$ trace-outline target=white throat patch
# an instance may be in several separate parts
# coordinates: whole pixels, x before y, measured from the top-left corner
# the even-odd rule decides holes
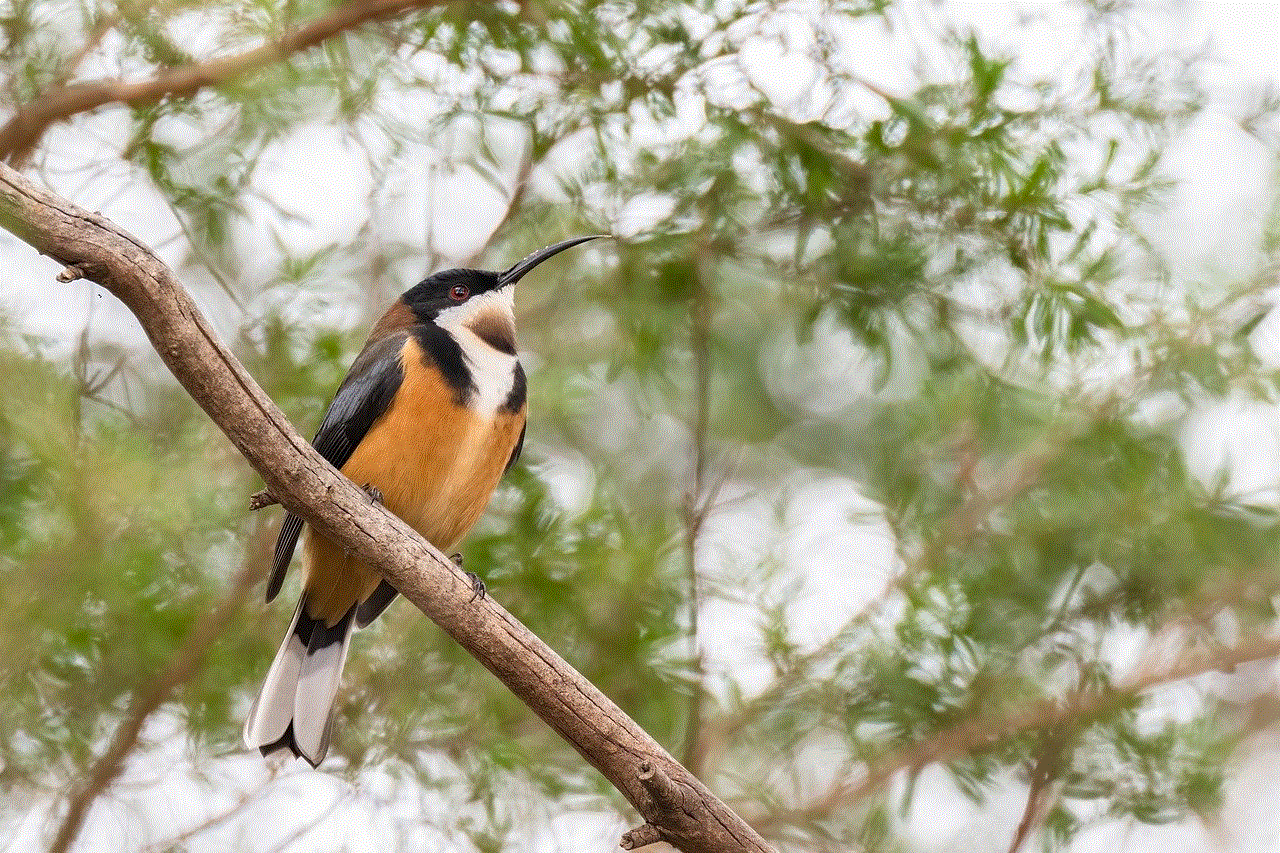
[[[436,317],[435,322],[456,340],[471,371],[476,391],[470,402],[470,408],[483,418],[490,419],[508,398],[514,385],[517,356],[501,352],[480,338],[469,326],[475,320],[485,313],[498,313],[514,325],[513,286],[508,285],[473,297],[460,305],[444,309]]]

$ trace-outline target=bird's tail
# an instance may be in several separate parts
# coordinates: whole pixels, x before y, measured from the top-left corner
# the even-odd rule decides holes
[[[329,744],[333,705],[345,661],[356,608],[352,607],[333,627],[307,615],[305,592],[287,634],[269,670],[258,698],[250,712],[244,728],[245,746],[260,749],[264,756],[286,748],[316,767],[323,759]]]

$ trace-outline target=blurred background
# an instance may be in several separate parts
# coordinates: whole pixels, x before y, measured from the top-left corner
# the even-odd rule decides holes
[[[463,551],[493,596],[599,686],[782,851],[1273,851],[1280,848],[1280,469],[1278,264],[1280,260],[1280,11],[1272,2],[793,2],[527,2],[415,7],[191,94],[79,113],[5,156],[29,176],[137,235],[173,266],[225,340],[301,430],[310,435],[371,323],[397,294],[437,268],[505,267],[536,247],[580,233],[614,234],[546,265],[521,283],[516,306],[531,395],[526,450]],[[240,726],[290,615],[291,602],[263,606],[261,581],[280,510],[246,511],[260,480],[166,372],[128,311],[97,285],[55,283],[57,265],[0,231],[0,581],[0,850],[171,851],[608,850],[636,819],[626,802],[502,686],[403,600],[358,638],[348,664],[329,761],[274,770],[240,746]],[[148,80],[164,69],[245,52],[339,8],[322,2],[13,0],[0,6],[0,117],[79,80]],[[218,613],[212,638],[192,635],[208,612]]]

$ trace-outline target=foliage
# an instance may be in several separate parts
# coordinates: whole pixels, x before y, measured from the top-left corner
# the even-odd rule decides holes
[[[1215,811],[1240,725],[1209,697],[1180,718],[1124,690],[1130,676],[1113,651],[1119,642],[1228,644],[1275,629],[1276,504],[1197,477],[1184,429],[1216,401],[1276,399],[1276,372],[1253,345],[1279,243],[1272,211],[1253,279],[1212,283],[1177,280],[1138,224],[1170,187],[1159,152],[1201,107],[1192,66],[1133,50],[1125,10],[1090,7],[1088,60],[1064,78],[1032,80],[972,32],[945,33],[939,46],[949,76],[890,94],[862,80],[849,56],[851,30],[894,18],[882,2],[801,4],[456,3],[365,28],[245,79],[109,114],[112,161],[172,214],[189,279],[212,303],[250,370],[304,431],[313,427],[379,305],[434,265],[467,261],[496,266],[567,233],[607,230],[620,238],[562,265],[562,279],[521,285],[522,346],[530,355],[532,417],[527,451],[464,552],[496,597],[786,849],[905,849],[894,797],[911,798],[912,747],[1037,708],[1067,707],[946,757],[953,782],[976,801],[1046,765],[1055,781],[1042,843],[1062,848],[1097,815],[1156,823]],[[100,389],[83,374],[115,360],[105,342],[69,364],[11,342],[0,366],[12,404],[0,412],[0,572],[17,597],[0,617],[4,790],[32,794],[81,776],[127,704],[242,560],[262,559],[263,535],[242,510],[253,479],[180,391],[155,378],[145,351]],[[418,614],[400,604],[356,644],[340,709],[334,764],[358,788],[380,767],[404,790],[434,791],[469,808],[425,817],[482,850],[522,838],[515,790],[585,813],[622,805],[571,751]],[[208,52],[243,49],[287,23],[274,3],[73,6],[36,2],[12,5],[0,32],[11,109],[88,67],[134,77]],[[810,566],[764,540],[798,511],[790,486],[831,476],[868,501],[892,542],[891,583],[864,608],[831,604],[846,624],[820,638],[794,617]],[[197,771],[238,748],[238,724],[287,614],[254,606],[175,701]],[[334,161],[361,171],[369,192],[347,241],[299,239],[330,199],[274,196],[267,176],[294,143],[330,126]],[[752,647],[715,650],[688,635],[728,601],[752,613]],[[474,194],[431,203],[426,234],[405,227],[398,205],[427,162],[439,183]],[[435,239],[492,207],[495,232],[476,258],[450,257]],[[775,46],[808,81],[788,91],[744,57]],[[722,535],[720,498],[747,501],[757,515]],[[37,163],[85,160],[56,130]],[[1072,716],[1071,700],[1115,692],[1115,699]],[[871,767],[906,784],[852,786]],[[748,686],[744,672],[763,659],[769,681]],[[288,12],[303,21],[326,9],[307,3]]]

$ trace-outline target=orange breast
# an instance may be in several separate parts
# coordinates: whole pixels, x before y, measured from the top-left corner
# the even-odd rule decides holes
[[[341,471],[357,485],[371,484],[381,490],[385,506],[446,554],[464,538],[485,509],[525,423],[525,410],[513,413],[501,408],[488,420],[455,403],[453,390],[434,369],[424,367],[422,349],[411,336],[402,350],[404,379],[388,411],[372,426]],[[347,557],[341,548],[308,530],[303,550],[309,614],[333,624],[354,604],[370,595],[382,577],[376,570]]]

